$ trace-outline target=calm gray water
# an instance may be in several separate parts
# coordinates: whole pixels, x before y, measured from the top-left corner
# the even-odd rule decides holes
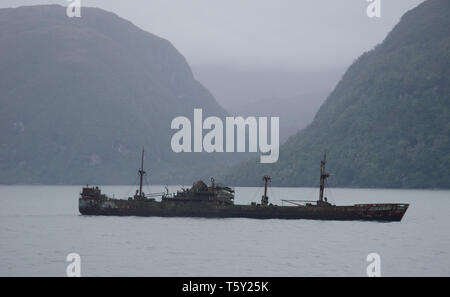
[[[450,191],[338,189],[329,189],[327,195],[330,201],[339,205],[369,202],[399,202],[411,204],[402,222],[396,223],[322,221],[298,220],[291,221],[277,220],[168,218],[116,217],[93,217],[78,215],[77,200],[81,187],[71,186],[0,186],[0,276],[65,276],[67,264],[66,256],[73,251],[81,255],[81,276],[366,276],[366,258],[369,253],[376,252],[381,256],[381,276],[450,276]],[[316,199],[318,190],[309,188],[272,188],[269,192],[271,202],[281,204],[279,199]],[[236,188],[236,203],[244,204],[260,200],[262,188]],[[104,192],[122,197],[132,194],[134,188],[129,186],[103,186]],[[164,187],[151,186],[152,192],[160,192]],[[170,187],[171,191],[178,187]]]

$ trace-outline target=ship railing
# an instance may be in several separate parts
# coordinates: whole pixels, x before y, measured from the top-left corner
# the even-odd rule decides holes
[[[158,193],[153,193],[145,194],[145,197],[148,198],[160,197],[164,195],[166,195],[166,193],[164,192],[156,192]]]
[[[315,203],[318,201],[310,200],[282,200],[284,199],[280,200],[284,203],[284,202],[299,206],[303,206],[306,203]]]

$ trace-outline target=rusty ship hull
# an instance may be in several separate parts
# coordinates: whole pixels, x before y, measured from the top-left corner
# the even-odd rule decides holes
[[[268,176],[263,176],[265,183],[264,192],[260,203],[253,202],[249,205],[234,205],[234,191],[231,187],[215,185],[214,177],[212,178],[210,187],[202,181],[196,181],[190,189],[182,189],[170,195],[166,187],[166,193],[145,194],[142,190],[143,177],[146,173],[144,169],[144,149],[142,152],[141,167],[139,171],[140,181],[139,188],[134,196],[127,199],[113,199],[102,193],[99,187],[84,187],[79,197],[79,212],[83,215],[124,216],[189,217],[218,218],[282,219],[349,220],[384,221],[388,222],[401,221],[410,204],[358,204],[350,206],[338,206],[330,204],[324,195],[325,181],[330,175],[325,172],[326,154],[321,162],[320,173],[320,189],[319,200],[315,201],[295,200],[281,200],[295,206],[280,206],[269,203],[269,198],[267,194],[268,184],[272,178]],[[155,196],[161,196],[161,201],[155,201]]]
[[[212,205],[206,204],[183,205],[179,203],[169,202],[147,201],[132,201],[116,199],[112,199],[102,200],[86,198],[79,198],[79,212],[84,215],[123,216],[136,216],[179,217],[225,218],[277,219],[301,219],[324,220],[352,220],[383,221],[387,222],[394,221],[401,221],[408,207],[408,204],[361,204],[350,206],[318,206],[314,205],[304,206],[263,206],[259,205],[255,206],[251,205]]]

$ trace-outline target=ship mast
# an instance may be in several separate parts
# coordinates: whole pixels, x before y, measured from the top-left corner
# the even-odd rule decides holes
[[[319,203],[317,204],[321,204],[323,202],[324,194],[325,181],[329,176],[328,172],[327,174],[325,169],[326,163],[326,151],[324,154],[323,160],[321,161],[320,170],[320,186]]]
[[[264,191],[264,195],[262,197],[261,204],[264,205],[268,205],[268,199],[267,192],[268,186],[268,182],[270,182],[271,178],[271,177],[266,175],[266,176],[263,177],[264,183],[265,181]]]
[[[214,195],[215,189],[215,180],[212,176],[211,179],[211,190]]]
[[[143,177],[146,173],[143,168],[144,156],[144,147],[142,150],[141,165],[141,167],[139,171],[138,172],[140,176],[140,180],[139,193],[139,197],[142,197],[142,191],[143,181]]]

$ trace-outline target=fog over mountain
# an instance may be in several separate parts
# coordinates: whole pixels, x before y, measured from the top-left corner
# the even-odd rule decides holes
[[[98,7],[114,12],[145,30],[169,40],[185,57],[193,69],[196,76],[212,93],[221,105],[227,109],[238,105],[255,102],[267,98],[305,98],[304,94],[331,91],[337,83],[344,71],[360,53],[370,49],[382,40],[398,21],[403,13],[419,4],[423,0],[410,0],[382,1],[381,18],[369,19],[366,14],[367,0],[308,0],[304,1],[292,0],[277,1],[269,0],[215,0],[128,0],[81,0],[84,6]],[[12,7],[50,3],[68,5],[66,0],[1,0],[0,7]]]
[[[428,0],[406,13],[381,44],[370,51],[364,53],[350,66],[341,80],[322,106],[309,126],[291,138],[281,147],[279,162],[272,164],[260,164],[257,159],[244,162],[229,172],[226,178],[227,182],[237,185],[261,185],[260,175],[268,174],[272,176],[274,185],[291,186],[316,186],[319,179],[319,165],[325,150],[328,154],[328,167],[332,175],[329,180],[330,185],[344,187],[450,188],[450,144],[450,0]]]
[[[134,176],[135,163],[142,143],[148,147],[155,170],[153,182],[190,180],[197,176],[214,174],[211,164],[219,168],[230,163],[230,158],[221,154],[204,157],[196,154],[173,155],[170,149],[170,120],[177,115],[192,116],[193,107],[201,107],[209,114],[224,116],[228,113],[245,116],[255,115],[280,116],[282,142],[310,123],[319,107],[342,78],[345,70],[362,53],[372,48],[384,38],[405,11],[423,1],[419,0],[382,1],[382,18],[371,18],[366,15],[367,2],[358,0],[342,1],[300,1],[288,0],[281,3],[267,0],[191,1],[159,0],[108,1],[83,0],[81,19],[68,19],[62,6],[57,13],[40,12],[15,16],[10,9],[4,10],[1,29],[2,96],[1,133],[14,140],[0,142],[3,182],[65,183],[62,173],[64,167],[78,168],[67,178],[73,183],[86,181],[103,182],[95,179],[104,176],[107,183],[130,182],[125,177]],[[0,8],[47,3],[68,4],[60,0],[2,0]],[[99,7],[114,13],[103,12],[91,19],[94,11],[102,11],[88,6]],[[109,129],[108,138],[100,139],[95,135],[103,133]],[[87,167],[92,176],[79,177]],[[113,167],[103,167],[112,160],[118,161]],[[69,164],[66,156],[75,155]],[[32,11],[26,7],[16,11]],[[101,174],[108,171],[110,177]],[[125,101],[132,105],[122,106]]]
[[[283,143],[291,136],[309,124],[313,119],[315,113],[319,108],[323,101],[323,98],[327,97],[328,92],[319,92],[315,93],[303,94],[301,96],[285,98],[266,98],[256,102],[239,105],[229,108],[230,115],[247,117],[250,116],[254,116],[279,117],[280,127],[280,142]]]
[[[204,115],[227,116],[226,110],[219,106],[209,91],[196,81],[186,60],[169,41],[144,31],[114,14],[97,8],[83,8],[83,18],[67,18],[64,7],[55,5],[0,9],[0,183],[82,184],[87,183],[134,183],[142,146],[146,148],[146,168],[150,169],[149,178],[153,183],[174,181],[178,183],[189,182],[203,172],[208,176],[218,167],[228,164],[229,160],[225,154],[208,155],[197,153],[175,154],[171,148],[171,122],[177,115],[192,118],[194,108],[202,108]]]

